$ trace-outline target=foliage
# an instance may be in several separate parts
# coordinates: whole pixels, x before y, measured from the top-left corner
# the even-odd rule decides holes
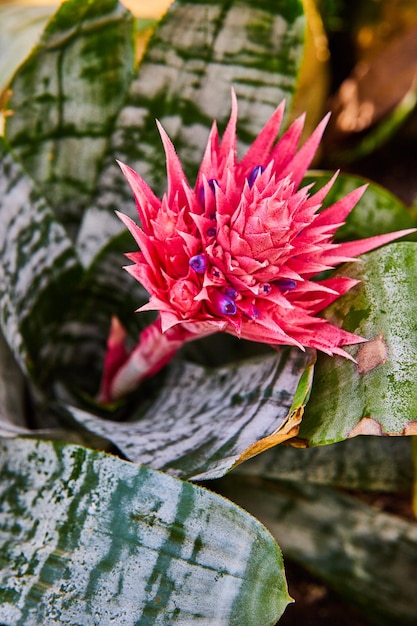
[[[412,492],[413,456],[409,435],[417,435],[415,404],[415,285],[416,242],[392,243],[337,271],[362,282],[325,312],[328,320],[371,341],[348,349],[357,362],[328,357],[285,347],[279,353],[223,334],[188,344],[170,364],[126,399],[105,407],[97,399],[111,316],[118,315],[134,344],[139,331],[152,319],[149,313],[134,314],[147,295],[121,268],[132,242],[113,213],[117,209],[136,217],[132,196],[115,162],[116,157],[134,168],[161,194],[166,176],[154,119],[158,117],[171,136],[191,181],[195,174],[213,117],[223,131],[230,109],[230,89],[233,84],[239,100],[241,152],[251,143],[282,98],[287,99],[287,126],[300,104],[306,73],[318,48],[307,39],[306,21],[320,18],[300,0],[178,0],[158,25],[139,63],[135,44],[145,25],[115,0],[67,0],[50,19],[39,42],[13,76],[3,97],[5,130],[0,145],[0,385],[1,478],[0,483],[0,621],[5,624],[72,623],[266,625],[274,625],[290,601],[279,547],[261,523],[230,501],[191,482],[219,478],[233,469],[231,476],[209,485],[245,507],[268,526],[287,555],[306,566],[380,623],[415,623],[417,608],[410,585],[417,547],[416,522],[380,513],[337,491],[340,487],[358,491]],[[372,182],[339,234],[347,241],[416,226],[415,212],[381,186]],[[398,128],[398,122],[414,116],[410,89],[387,114],[380,109],[368,135],[338,142],[331,128],[325,162],[362,156]],[[364,182],[357,176],[342,174],[326,199],[330,205]],[[313,171],[304,179],[315,191],[328,181],[329,173]],[[1,31],[9,34],[17,16],[0,5]],[[327,29],[341,23],[341,4],[333,5]],[[314,71],[325,72],[325,58],[319,54]],[[395,576],[383,574],[388,562],[395,563]],[[312,108],[326,110],[316,99]],[[401,435],[394,440],[379,435]]]

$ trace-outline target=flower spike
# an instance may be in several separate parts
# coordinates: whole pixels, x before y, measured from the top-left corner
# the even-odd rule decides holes
[[[347,292],[357,282],[343,277],[321,279],[317,275],[361,254],[414,231],[410,229],[346,243],[335,243],[334,236],[366,188],[356,189],[328,208],[321,210],[321,206],[337,175],[323,188],[315,193],[299,185],[317,150],[328,120],[326,116],[302,147],[298,148],[304,122],[301,115],[277,141],[285,104],[280,104],[240,162],[236,153],[237,100],[232,92],[232,112],[223,138],[219,140],[216,124],[212,127],[194,190],[189,186],[174,147],[164,130],[158,122],[167,162],[168,192],[160,201],[138,174],[125,165],[121,167],[132,189],[138,208],[141,226],[121,215],[141,250],[128,256],[134,263],[126,269],[149,290],[150,300],[141,310],[155,309],[160,314],[150,328],[143,331],[138,345],[126,359],[120,343],[120,333],[113,324],[105,375],[105,395],[112,400],[131,390],[142,378],[156,372],[184,342],[220,331],[275,346],[286,345],[317,349],[331,355],[351,356],[342,347],[366,340],[344,330],[317,316],[326,306]],[[115,373],[115,362],[121,366]]]

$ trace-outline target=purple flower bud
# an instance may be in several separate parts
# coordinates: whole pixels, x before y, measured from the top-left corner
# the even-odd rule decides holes
[[[250,173],[247,179],[248,181],[249,187],[252,188],[255,181],[259,174],[261,174],[265,169],[263,166],[259,165],[253,168]]]
[[[207,267],[207,260],[206,255],[202,254],[199,254],[194,256],[189,259],[189,264],[192,269],[197,273],[204,273]]]
[[[270,284],[268,283],[264,283],[260,285],[260,293],[264,295],[267,295],[271,293],[272,288]]]
[[[235,301],[231,297],[224,294],[218,294],[216,298],[216,305],[220,314],[232,316],[236,314],[237,308]]]
[[[239,294],[237,290],[232,287],[227,287],[224,289],[224,293],[235,301]]]
[[[296,281],[291,279],[279,279],[273,283],[282,291],[286,291],[295,289],[297,285]]]
[[[200,203],[204,208],[205,204],[205,189],[203,185],[199,188],[198,195],[198,199]],[[210,179],[209,181],[208,179],[208,184],[214,195],[216,186],[219,186],[218,181],[215,179]]]
[[[209,237],[214,237],[216,235],[216,231],[217,232],[215,227],[211,227],[206,231],[206,235]]]

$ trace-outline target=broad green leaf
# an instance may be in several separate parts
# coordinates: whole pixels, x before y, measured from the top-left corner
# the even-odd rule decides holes
[[[2,331],[22,370],[31,373],[38,382],[47,380],[53,372],[55,362],[63,357],[54,348],[54,342],[67,313],[71,293],[80,278],[81,269],[75,251],[62,226],[56,222],[52,212],[30,178],[26,174],[7,147],[4,140],[0,137],[0,218],[2,226],[0,230],[0,324]]]
[[[394,492],[410,493],[413,482],[412,445],[409,437],[358,437],[331,445],[312,448],[294,448],[290,446],[278,446],[241,465],[236,471],[243,474],[257,476],[270,480],[284,480],[294,482],[333,486],[346,489],[361,491]]]
[[[273,355],[211,369],[188,362],[177,362],[171,365],[155,400],[146,402],[142,401],[138,408],[130,408],[128,421],[117,421],[105,417],[101,418],[86,411],[69,406],[69,412],[78,429],[81,427],[112,442],[125,458],[167,471],[183,478],[206,479],[220,477],[238,463],[297,434],[306,395],[310,388],[311,378],[300,383],[304,390],[294,406],[293,401],[301,376],[313,357],[296,349],[283,349],[278,356]]]
[[[133,21],[129,12],[115,0],[93,0],[87,3],[82,0],[70,0],[63,4],[48,25],[40,43],[16,74],[11,83],[12,96],[8,106],[15,113],[7,119],[6,136],[28,171],[41,186],[43,192],[58,216],[74,235],[80,219],[82,210],[94,191],[102,160],[115,119],[132,76],[133,62]]]
[[[367,343],[347,349],[356,359],[356,363],[337,357],[319,356],[311,397],[298,435],[311,446],[331,443],[362,434],[383,435],[411,435],[417,433],[417,362],[416,358],[417,344],[416,280],[417,270],[417,244],[404,242],[392,244],[364,256],[357,262],[343,266],[336,274],[358,279],[362,282],[326,310],[326,317],[337,324],[368,339]]]
[[[29,53],[31,49],[38,41],[47,21],[57,7],[52,4],[48,6],[25,6],[6,3],[6,5],[0,5],[0,92],[4,89],[11,78],[18,65],[22,62]]]
[[[405,229],[414,227],[416,223],[416,212],[411,210],[395,196],[386,189],[375,183],[358,176],[341,173],[338,177],[326,197],[325,206],[329,206],[339,200],[350,192],[364,184],[368,184],[367,190],[347,218],[346,223],[336,232],[336,240],[350,240],[364,238],[397,230]],[[319,189],[330,180],[334,173],[322,171],[310,171],[303,181],[305,185],[315,183],[312,193]]]
[[[138,171],[158,194],[162,194],[166,178],[163,151],[155,123],[155,117],[161,121],[175,145],[191,183],[198,168],[213,119],[217,119],[222,131],[230,113],[232,85],[236,90],[239,102],[239,133],[242,151],[253,140],[281,100],[286,97],[289,112],[297,83],[304,47],[304,14],[301,0],[200,0],[196,2],[177,0],[158,27],[130,88],[127,100],[119,115],[109,148],[107,160],[98,182],[98,195],[85,215],[78,241],[81,258],[87,266],[112,234],[122,231],[121,223],[113,216],[116,208],[137,217],[130,191],[115,163],[116,157]]]
[[[417,619],[416,586],[415,577],[417,558],[417,523],[379,510],[351,497],[328,488],[284,482],[264,484],[259,481],[242,481],[231,475],[219,483],[220,492],[237,502],[259,518],[279,540],[284,556],[299,563],[369,615],[371,622],[380,626],[391,626],[396,623],[405,626],[415,626]]]
[[[125,462],[112,456],[75,446],[19,439],[2,441],[0,457],[1,469],[0,496],[0,621],[15,626],[37,626],[41,624],[105,624],[116,623],[120,626],[182,625],[195,623],[220,626],[274,626],[289,601],[280,551],[270,535],[258,521],[230,502],[206,490],[144,467]]]

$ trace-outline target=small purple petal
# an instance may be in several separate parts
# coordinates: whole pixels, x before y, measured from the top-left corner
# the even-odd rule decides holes
[[[273,283],[282,291],[286,291],[295,289],[297,285],[296,281],[295,281],[291,279],[279,279]]]
[[[249,187],[252,188],[255,181],[259,174],[263,173],[265,169],[263,166],[259,165],[253,168],[250,173],[247,179],[248,181]]]
[[[200,203],[204,208],[205,204],[205,191],[204,186],[199,187],[198,195],[198,199]],[[214,179],[210,179],[209,181],[208,179],[208,184],[214,195],[216,186],[219,186],[218,180]]]
[[[235,301],[239,294],[237,290],[232,287],[227,287],[224,289],[224,293]]]
[[[203,186],[202,185],[199,189],[198,194],[198,199],[200,204],[204,207],[205,205],[205,191]]]
[[[218,294],[216,301],[216,305],[221,315],[231,315],[229,316],[235,315],[237,311],[237,307],[235,301],[230,297],[224,294]]]
[[[216,235],[216,231],[217,232],[215,227],[211,227],[206,231],[206,235],[209,237],[214,237]]]
[[[204,273],[207,267],[207,259],[205,255],[203,254],[199,254],[194,256],[189,259],[189,264],[192,269],[197,273]]]
[[[215,188],[219,186],[217,179],[210,179],[209,181],[208,179],[208,184],[211,189],[214,194],[215,192]]]
[[[264,283],[260,285],[260,291],[263,295],[267,295],[271,293],[272,288],[270,284],[268,283]]]

